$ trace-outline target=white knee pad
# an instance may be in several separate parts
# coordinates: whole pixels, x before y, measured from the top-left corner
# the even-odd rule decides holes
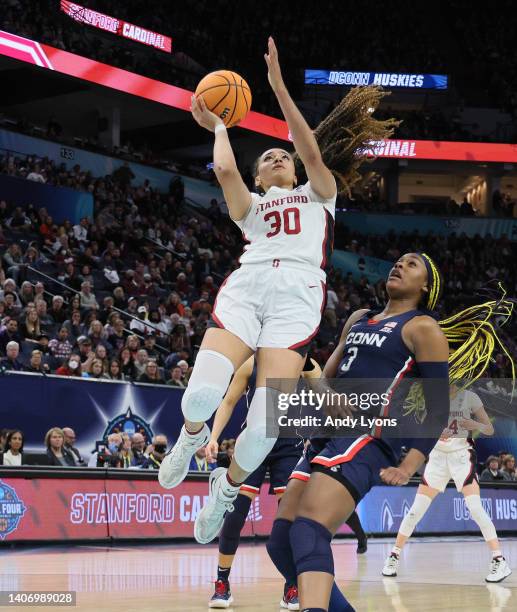
[[[432,501],[430,497],[421,494],[417,494],[411,508],[405,516],[399,528],[399,533],[407,537],[410,537],[418,523],[427,511]]]
[[[264,387],[258,387],[255,391],[247,416],[246,427],[238,437],[235,447],[234,458],[239,467],[250,473],[257,469],[262,462],[271,451],[277,439],[277,437],[267,437],[268,433],[271,436],[271,427],[268,428],[267,423],[268,415],[271,419],[273,415],[273,404],[271,403],[268,412],[266,409],[268,402],[272,402],[278,392],[270,388]]]
[[[485,540],[488,541],[496,539],[497,535],[494,524],[481,504],[481,500],[479,495],[470,495],[465,497],[465,502],[470,513],[473,521],[477,523]]]
[[[208,420],[219,406],[228,388],[234,369],[232,362],[222,354],[211,350],[200,350],[197,356],[191,376],[186,391],[184,392],[181,405],[183,414],[186,419],[193,422],[204,422]]]

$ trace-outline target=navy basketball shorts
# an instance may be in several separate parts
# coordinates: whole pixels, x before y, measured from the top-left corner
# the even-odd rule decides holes
[[[258,494],[269,470],[270,480],[269,494],[281,494],[285,491],[288,480],[300,458],[303,448],[303,442],[293,439],[285,440],[279,439],[273,448],[271,452],[257,469],[249,475],[241,486],[240,491],[245,491],[251,493]]]
[[[325,447],[311,458],[306,456],[298,464],[292,474],[291,478],[307,481],[311,473],[317,471],[327,474],[342,483],[350,493],[357,504],[370,490],[374,486],[383,484],[379,474],[381,469],[396,465],[396,458],[376,439],[368,435],[364,435],[354,440],[346,438],[329,439]]]

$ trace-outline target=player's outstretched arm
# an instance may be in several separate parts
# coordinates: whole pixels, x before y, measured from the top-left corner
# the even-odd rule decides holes
[[[217,457],[218,441],[219,438],[230,419],[236,405],[239,400],[246,391],[248,385],[248,381],[252,373],[254,360],[254,357],[250,357],[237,371],[215,415],[210,440],[207,446],[207,458],[209,462],[215,462]]]
[[[196,122],[202,127],[215,133],[213,156],[215,174],[222,188],[231,218],[238,221],[245,217],[251,204],[251,194],[244,182],[238,169],[235,158],[224,123],[221,119],[207,108],[203,98],[192,96],[191,103],[191,112]]]
[[[292,137],[295,148],[304,166],[314,192],[324,199],[329,199],[335,196],[337,188],[335,180],[331,172],[325,165],[322,159],[320,150],[312,131],[293,101],[288,92],[283,80],[279,63],[277,49],[272,37],[268,38],[268,52],[264,55],[268,69],[268,79],[276,96]]]

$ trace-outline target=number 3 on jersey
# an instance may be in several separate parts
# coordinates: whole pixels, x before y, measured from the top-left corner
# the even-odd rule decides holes
[[[348,372],[353,362],[357,356],[358,352],[358,347],[354,346],[350,346],[352,347],[348,347],[346,356],[346,360],[345,360],[340,368],[342,372]]]
[[[270,230],[266,235],[266,237],[270,238],[278,234],[283,229],[284,233],[290,235],[299,234],[301,230],[300,221],[300,214],[298,208],[288,208],[283,210],[282,216],[279,211],[274,211],[267,213],[264,217],[264,221],[267,222],[271,221],[271,226]]]

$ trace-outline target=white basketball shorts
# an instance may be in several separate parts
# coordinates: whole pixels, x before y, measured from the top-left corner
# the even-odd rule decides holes
[[[288,348],[305,354],[311,341],[318,331],[326,296],[325,275],[323,271],[311,270],[286,265],[276,259],[274,265],[248,264],[242,266],[231,274],[222,284],[214,304],[212,316],[214,325],[229,331],[238,337],[254,351],[259,347],[270,348]]]
[[[445,489],[449,480],[453,480],[459,493],[467,484],[477,481],[476,464],[476,452],[472,447],[451,452],[445,452],[433,449],[429,455],[429,459],[422,477],[422,483],[443,492]]]

